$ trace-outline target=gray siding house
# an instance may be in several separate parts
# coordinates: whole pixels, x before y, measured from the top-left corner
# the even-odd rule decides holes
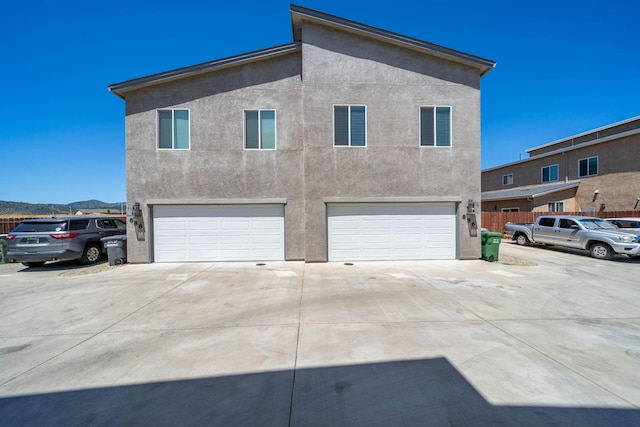
[[[480,78],[494,67],[495,62],[309,9],[291,5],[293,43],[110,85],[109,90],[126,101],[126,163],[129,222],[128,257],[130,262],[233,261],[303,260],[310,262],[400,259],[476,259],[480,257],[479,219],[480,183]]]

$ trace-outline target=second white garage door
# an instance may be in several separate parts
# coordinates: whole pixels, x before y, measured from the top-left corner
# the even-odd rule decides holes
[[[328,205],[328,261],[371,260],[415,260],[438,259],[456,259],[456,224],[455,205],[451,203],[413,203],[355,204],[337,203]]]
[[[284,260],[284,205],[218,205],[212,206],[196,205],[194,206],[154,206],[153,213],[154,258],[156,262],[225,261]]]

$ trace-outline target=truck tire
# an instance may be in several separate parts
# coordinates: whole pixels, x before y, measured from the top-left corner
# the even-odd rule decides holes
[[[514,239],[518,245],[523,246],[525,246],[529,244],[530,242],[526,235],[522,233],[517,233],[514,237]]]
[[[591,256],[598,259],[603,259],[610,260],[613,256],[613,250],[608,244],[600,242],[594,242],[589,248]]]

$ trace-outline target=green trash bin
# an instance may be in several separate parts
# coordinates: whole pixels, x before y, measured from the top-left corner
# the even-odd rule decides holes
[[[483,231],[481,235],[481,250],[482,258],[490,262],[498,261],[499,257],[499,247],[501,242],[502,234],[498,232],[493,232]]]
[[[6,235],[1,233],[0,238],[0,264],[8,262],[7,261],[7,248]]]

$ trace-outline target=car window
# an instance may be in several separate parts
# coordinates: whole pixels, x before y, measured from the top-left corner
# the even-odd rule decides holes
[[[67,221],[53,222],[49,221],[45,222],[33,222],[23,222],[18,225],[12,232],[44,232],[67,231]]]
[[[640,228],[640,223],[636,221],[624,220],[616,220],[612,222],[621,228]]]
[[[617,229],[616,225],[604,220],[597,218],[590,218],[586,219],[580,219],[580,223],[588,229]]]
[[[113,220],[109,219],[98,219],[97,221],[98,227],[105,229],[110,229],[117,228],[117,226]]]
[[[561,219],[560,218],[558,227],[560,228],[564,228],[569,229],[573,226],[578,224],[574,221],[569,219]]]
[[[84,220],[71,220],[70,223],[70,230],[84,230],[88,227],[90,220],[86,219],[82,219]]]
[[[548,227],[553,227],[555,222],[555,218],[543,217],[545,218],[540,218],[539,223],[537,223],[541,226]]]
[[[115,225],[116,223],[117,228],[122,229],[126,229],[126,222],[122,220],[118,219],[114,219]]]

